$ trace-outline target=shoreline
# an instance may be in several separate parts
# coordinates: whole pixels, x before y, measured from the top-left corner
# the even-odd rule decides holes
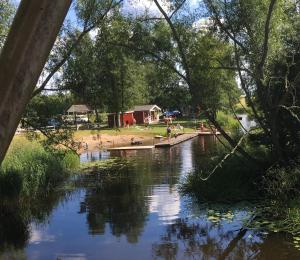
[[[78,153],[80,154],[88,151],[89,152],[100,150],[104,150],[108,148],[115,148],[125,146],[131,146],[132,139],[136,142],[140,142],[140,144],[145,145],[154,145],[155,143],[155,137],[153,136],[138,135],[130,134],[108,135],[110,134],[91,134],[89,135],[83,136],[79,138],[74,138],[75,141],[80,143],[81,144],[79,150],[78,148]]]

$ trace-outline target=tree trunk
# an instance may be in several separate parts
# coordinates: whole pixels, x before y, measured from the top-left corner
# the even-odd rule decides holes
[[[118,112],[116,112],[116,118],[115,116],[116,120],[116,128],[119,128],[120,126],[120,113]]]
[[[15,17],[0,57],[0,95],[1,99],[0,106],[0,163],[2,162],[26,106],[30,99],[39,77],[48,57],[64,19],[71,4],[71,0],[22,0]]]
[[[206,115],[208,119],[216,128],[222,135],[233,148],[237,145],[237,142],[232,139],[219,124],[215,118],[214,117],[214,116],[207,112],[205,112]],[[260,165],[260,163],[246,152],[243,148],[239,147],[236,148],[237,152],[238,152],[246,159],[250,162],[255,164]]]
[[[99,116],[99,114],[97,108],[95,108],[96,122],[99,123],[100,123]]]
[[[272,151],[273,161],[283,162],[287,161],[284,159],[286,159],[284,153],[283,148],[281,145],[280,141],[280,137],[278,123],[277,119],[278,117],[278,112],[273,113],[275,114],[269,116],[270,123],[272,147]]]
[[[124,97],[124,82],[125,72],[123,56],[122,55],[121,63],[122,61],[121,66],[121,110],[122,116],[121,125],[124,129],[124,100],[125,102]]]

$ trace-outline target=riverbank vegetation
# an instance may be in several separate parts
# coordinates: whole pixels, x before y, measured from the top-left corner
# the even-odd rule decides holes
[[[42,191],[46,193],[63,181],[71,171],[76,169],[79,165],[79,159],[78,155],[70,151],[58,149],[54,149],[50,147],[45,147],[36,141],[29,141],[24,138],[19,137],[14,140],[0,169],[0,191],[1,197],[6,196],[17,196],[21,195],[30,196],[35,196],[37,193]]]

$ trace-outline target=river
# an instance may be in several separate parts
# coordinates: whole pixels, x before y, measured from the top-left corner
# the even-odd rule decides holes
[[[208,160],[214,146],[213,140],[206,138],[195,138],[169,149],[162,149],[127,151],[104,153],[95,152],[81,155],[81,161],[111,160],[114,167],[110,170],[106,170],[105,177],[95,169],[91,172],[74,176],[52,194],[50,198],[42,198],[35,207],[38,213],[33,210],[24,217],[24,211],[17,212],[13,209],[2,214],[0,241],[0,259],[73,259],[77,260],[88,259],[103,259],[107,260],[122,259],[165,259],[169,260],[174,259],[300,259],[300,252],[294,247],[291,235],[283,233],[269,233],[262,230],[242,229],[256,207],[250,203],[220,204],[211,205],[197,202],[191,198],[181,195],[178,184],[187,174],[200,166]]]

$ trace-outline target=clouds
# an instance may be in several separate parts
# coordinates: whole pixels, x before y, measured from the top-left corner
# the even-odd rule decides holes
[[[161,14],[154,2],[153,0],[126,0],[123,5],[122,10],[125,15],[134,16],[134,17],[139,16],[146,14],[150,16],[161,16]],[[160,0],[159,2],[160,4],[167,13],[170,9],[170,5],[165,1]]]
[[[153,0],[125,0],[123,4],[122,10],[123,14],[130,16],[135,17],[141,16],[147,14],[148,16],[155,17],[161,17],[162,15]],[[203,4],[203,0],[187,0],[185,4],[184,5],[185,7],[182,14],[186,16],[190,15],[190,12],[193,13],[193,11],[197,9]],[[167,14],[171,14],[172,13],[170,1],[164,0],[158,0],[159,3]]]

